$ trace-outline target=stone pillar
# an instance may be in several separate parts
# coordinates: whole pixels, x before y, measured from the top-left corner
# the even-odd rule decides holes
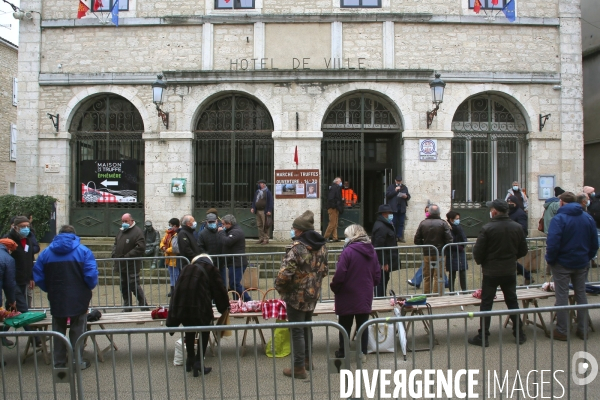
[[[583,168],[583,111],[582,100],[583,96],[581,36],[581,13],[579,1],[565,0],[559,0],[560,34],[560,62],[561,84],[562,88],[560,98],[560,124],[562,157],[561,176],[560,180],[565,187],[578,191],[582,190],[584,173]]]
[[[317,169],[321,170],[321,143],[323,136],[322,131],[275,131],[272,136],[274,140],[274,169]],[[293,220],[307,210],[311,210],[315,216],[315,230],[321,231],[321,212],[322,196],[327,194],[320,193],[321,198],[315,199],[278,199],[274,192],[274,224],[273,239],[285,241],[290,239],[289,233]],[[294,161],[295,149],[297,145],[299,162],[297,166]]]
[[[18,114],[17,123],[18,129],[16,175],[18,180],[17,187],[17,196],[30,196],[40,193],[38,181],[41,169],[39,157],[38,134],[40,127],[39,103],[40,89],[38,82],[38,78],[40,71],[41,41],[41,33],[40,14],[42,10],[42,2],[37,0],[22,0],[20,6],[22,10],[35,11],[33,19],[25,19],[21,21],[19,32],[18,79]],[[50,190],[47,194],[53,194]],[[43,118],[48,118],[44,114]]]
[[[191,214],[193,209],[194,167],[193,136],[191,132],[175,132],[170,131],[161,133],[144,134],[145,146],[145,218],[151,220],[156,228],[162,230],[168,226],[168,220],[174,217],[179,219],[185,214]],[[171,182],[172,178],[187,178],[187,194],[171,194]]]
[[[453,136],[453,131],[420,130],[416,131],[403,131],[403,171],[402,176],[404,184],[408,187],[411,197],[407,213],[408,221],[406,221],[404,237],[411,242],[418,226],[424,218],[424,208],[429,201],[440,206],[442,217],[450,210],[451,204],[451,140]],[[419,139],[437,139],[438,151],[438,161],[419,161]]]

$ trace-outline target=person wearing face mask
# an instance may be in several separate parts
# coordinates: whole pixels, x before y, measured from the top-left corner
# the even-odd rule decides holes
[[[244,288],[241,283],[242,277],[248,263],[245,253],[246,244],[245,235],[242,229],[237,223],[236,218],[232,215],[227,215],[222,218],[223,224],[223,228],[218,228],[219,236],[219,240],[222,246],[221,250],[223,254],[235,254],[235,256],[226,257],[224,261],[226,268],[220,269],[224,283],[228,281],[228,286],[229,290],[233,290],[240,294],[244,293]],[[250,295],[246,292],[243,300],[247,301],[251,300]]]
[[[400,262],[398,249],[378,249],[387,247],[396,247],[396,236],[393,221],[394,216],[392,207],[387,204],[379,205],[376,219],[372,231],[372,245],[377,248],[376,252],[381,271],[381,277],[375,288],[375,296],[378,297],[386,296],[386,290],[390,277],[391,272],[400,269]]]
[[[381,278],[382,269],[373,245],[362,225],[353,224],[345,229],[346,243],[337,263],[335,273],[330,283],[330,287],[335,295],[335,312],[339,317],[339,324],[343,326],[350,337],[353,323],[355,321],[357,330],[367,321],[372,310],[373,292],[372,288],[378,285]],[[363,362],[366,361],[368,338],[368,331],[365,330],[361,338],[361,346]],[[344,337],[340,331],[339,340],[339,349],[335,353],[336,358],[344,358]],[[394,235],[391,240],[396,240]]]
[[[343,214],[344,208],[344,201],[341,192],[342,180],[340,177],[336,177],[331,185],[328,193],[327,204],[329,219],[328,225],[324,235],[324,237],[330,241],[339,242],[338,235],[338,225],[339,215]]]
[[[507,203],[509,207],[508,215],[510,219],[518,223],[522,227],[525,237],[529,236],[528,235],[528,221],[527,214],[521,209],[517,205],[517,200],[516,196],[509,196]],[[531,272],[525,269],[525,267],[521,263],[517,262],[517,275],[523,275],[524,279],[524,285],[529,285],[535,281],[531,278]]]
[[[458,245],[456,246],[451,246],[446,249],[446,270],[450,273],[449,284],[449,288],[451,292],[456,291],[455,280],[458,271],[460,286],[463,291],[467,291],[466,273],[468,266],[464,245]],[[460,224],[460,214],[454,211],[449,211],[446,215],[447,220],[451,227],[452,241],[454,243],[462,243],[467,242],[467,238]]]
[[[179,230],[180,222],[178,218],[173,218],[168,221],[168,228],[166,231],[165,236],[161,239],[160,248],[166,257],[176,255],[173,250],[172,245],[173,238],[177,235],[177,231]],[[170,293],[166,296],[171,297],[176,283],[179,277],[181,270],[181,264],[180,259],[172,258],[166,258],[165,263],[169,271],[170,281]]]
[[[122,226],[115,238],[112,254],[112,258],[136,258],[143,257],[145,252],[146,244],[143,231],[136,224],[131,214],[127,213],[122,216]],[[123,307],[125,312],[131,312],[133,304],[132,301],[132,292],[137,298],[138,304],[143,312],[150,309],[144,306],[148,305],[142,288],[139,284],[139,275],[142,265],[142,260],[125,260],[123,261],[115,261],[114,267],[114,271],[120,275],[120,282],[122,296],[124,300]]]
[[[213,256],[223,254],[222,249],[222,243],[218,231],[219,227],[219,221],[217,215],[213,213],[209,213],[207,216],[207,228],[201,231],[198,240],[199,251]],[[218,257],[214,257],[213,260],[214,266],[217,267],[220,272],[222,277],[226,277],[226,266],[221,262],[222,258]],[[224,279],[224,284],[227,282]]]
[[[6,300],[7,310],[16,309],[16,304],[15,293],[17,285],[15,279],[15,260],[9,255],[18,248],[17,244],[12,239],[4,238],[0,240],[0,305],[3,305],[2,298],[2,291],[3,289]],[[11,346],[15,344],[4,336],[2,339],[2,345],[7,346]]]
[[[189,260],[191,260],[198,255],[201,254],[197,241],[194,237],[194,232],[196,229],[197,223],[192,215],[188,214],[181,217],[181,228],[179,229],[177,234],[178,238],[177,242],[180,251],[180,255],[185,257]]]
[[[407,186],[403,184],[401,176],[396,176],[395,183],[389,186],[386,191],[386,200],[394,212],[394,217],[393,221],[398,242],[405,243],[404,234],[404,225],[408,203],[411,197],[408,190]]]
[[[528,199],[523,189],[521,189],[518,181],[514,181],[505,198],[506,202],[510,196],[515,196],[517,200],[517,206],[526,212],[528,209]]]
[[[290,235],[293,239],[292,245],[286,248],[286,253],[282,260],[280,269],[275,279],[274,286],[286,304],[287,317],[289,322],[310,322],[321,292],[322,280],[328,273],[328,254],[325,238],[314,230],[314,215],[312,211],[308,210],[293,221]],[[291,328],[291,339],[293,343],[293,368],[284,368],[283,372],[285,376],[301,379],[307,379],[307,369],[312,369],[312,360],[310,360],[312,340],[312,331],[310,327]]]
[[[528,247],[522,227],[517,223],[511,220],[507,214],[509,208],[507,202],[499,198],[491,202],[487,202],[486,206],[490,209],[492,220],[481,228],[476,242],[473,248],[473,256],[477,264],[481,265],[483,278],[481,283],[482,287],[480,311],[491,311],[498,286],[500,287],[504,295],[505,302],[508,309],[519,309],[517,294],[516,268],[517,260],[528,254]],[[480,328],[478,334],[468,340],[469,344],[488,347],[489,343],[491,317],[480,318]],[[512,321],[513,335],[519,345],[527,342],[521,319],[515,314],[510,316]]]
[[[17,311],[23,313],[28,311],[27,289],[32,290],[35,286],[33,278],[33,271],[34,259],[33,244],[30,237],[30,220],[25,216],[16,216],[11,229],[6,238],[13,240],[17,244],[17,248],[10,254],[15,263],[15,278],[16,284],[15,293],[16,307]],[[35,339],[36,346],[42,345],[38,336]],[[30,330],[28,326],[24,330]]]

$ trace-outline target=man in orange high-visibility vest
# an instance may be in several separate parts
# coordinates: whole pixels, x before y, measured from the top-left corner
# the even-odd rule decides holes
[[[358,197],[354,190],[350,188],[349,181],[344,181],[344,185],[342,189],[341,190],[343,200],[346,207],[351,207],[355,205],[358,199]]]

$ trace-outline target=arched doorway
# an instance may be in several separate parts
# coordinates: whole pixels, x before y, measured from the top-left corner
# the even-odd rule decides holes
[[[375,214],[379,205],[385,203],[385,188],[392,182],[394,175],[401,173],[401,133],[403,129],[400,116],[393,105],[382,97],[369,92],[354,92],[336,101],[325,115],[322,126],[323,135],[322,152],[322,184],[323,230],[328,225],[328,214],[326,208],[327,195],[329,187],[336,176],[341,176],[344,181],[348,181],[358,197],[357,203],[346,209],[340,219],[338,230],[338,237],[343,237],[343,231],[349,224],[360,223],[370,232],[375,219]]]
[[[133,104],[123,97],[113,94],[102,94],[90,98],[82,103],[72,119],[69,130],[73,136],[70,143],[72,164],[70,206],[70,221],[80,236],[115,236],[121,225],[121,215],[126,212],[131,213],[136,221],[144,221],[144,165],[145,151],[142,136],[144,126],[140,113]]]
[[[273,124],[270,114],[266,108],[257,101],[244,94],[230,93],[215,99],[200,112],[196,123],[194,144],[195,154],[195,169],[194,214],[198,220],[204,219],[207,209],[214,207],[218,209],[220,215],[231,213],[235,216],[247,237],[257,237],[255,217],[250,211],[252,198],[256,189],[256,182],[260,179],[265,179],[270,190],[273,190],[273,176],[274,172],[273,154],[274,148],[272,136]]]
[[[489,221],[489,211],[485,206],[485,202],[498,198],[504,199],[513,181],[518,180],[523,188],[527,188],[526,173],[527,145],[527,126],[524,116],[515,104],[509,99],[496,94],[488,93],[474,96],[468,99],[459,106],[453,118],[452,127],[454,134],[452,142],[452,208],[461,213],[461,222],[468,237],[475,237],[483,225]]]

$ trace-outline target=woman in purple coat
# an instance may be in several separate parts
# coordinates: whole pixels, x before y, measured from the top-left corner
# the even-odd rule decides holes
[[[337,263],[336,270],[330,286],[335,295],[335,311],[339,318],[339,322],[349,335],[355,319],[357,328],[367,321],[372,310],[373,288],[379,283],[381,276],[381,269],[373,246],[366,232],[362,226],[355,224],[348,227],[344,232],[346,243]],[[339,350],[334,353],[337,358],[344,358],[344,346],[343,337],[340,332],[339,343]],[[368,340],[368,333],[365,329],[361,339],[362,351],[366,356]]]

